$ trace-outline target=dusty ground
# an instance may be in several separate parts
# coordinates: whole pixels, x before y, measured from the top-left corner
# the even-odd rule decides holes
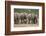
[[[27,27],[34,26],[38,26],[38,24],[14,24],[14,27]]]

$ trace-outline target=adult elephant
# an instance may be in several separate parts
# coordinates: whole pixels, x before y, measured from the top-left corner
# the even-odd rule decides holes
[[[25,13],[24,14],[24,23],[27,24],[27,15],[29,14]]]
[[[24,22],[24,13],[20,13],[20,16],[21,24],[25,23]]]
[[[20,13],[14,13],[14,23],[17,24],[19,23],[19,16],[18,18],[19,14]]]
[[[27,13],[21,13],[20,16],[21,21],[22,25],[24,22],[26,25],[27,21]]]
[[[32,14],[28,14],[27,19],[28,17],[28,24],[30,24],[32,19]]]

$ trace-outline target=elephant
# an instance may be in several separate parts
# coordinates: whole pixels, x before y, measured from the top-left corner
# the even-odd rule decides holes
[[[32,14],[32,20],[33,24],[36,24],[38,21],[38,15],[36,14]]]
[[[27,24],[27,15],[29,14],[25,13],[24,14],[24,23]]]
[[[15,13],[14,15],[14,19],[16,20],[14,20],[17,25],[19,23],[22,24],[27,22],[26,18],[27,19],[26,15],[27,17],[27,14],[25,13]]]
[[[27,23],[27,14],[25,13],[20,13],[20,17],[22,25],[23,23]]]
[[[30,22],[32,19],[32,14],[30,14],[32,13],[28,14],[27,19],[28,17],[28,24],[32,23]]]
[[[34,24],[37,24],[38,22],[38,15],[35,15],[34,18]]]
[[[37,14],[25,13],[14,13],[14,23],[17,24],[24,24],[22,23],[27,24],[29,24],[33,22],[34,24],[38,23],[38,20],[39,18]]]
[[[20,13],[14,13],[14,23],[17,24],[19,23],[19,19],[18,14]]]
[[[22,25],[24,21],[24,13],[20,13],[20,18]]]

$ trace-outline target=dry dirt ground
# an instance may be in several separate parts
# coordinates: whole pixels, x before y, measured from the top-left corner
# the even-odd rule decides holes
[[[34,26],[38,26],[38,24],[14,24],[14,27],[29,27]]]

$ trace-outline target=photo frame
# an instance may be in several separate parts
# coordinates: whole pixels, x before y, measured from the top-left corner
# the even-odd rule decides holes
[[[18,34],[35,34],[35,33],[44,33],[45,32],[45,6],[44,5],[45,5],[44,3],[39,3],[38,2],[36,3],[36,2],[19,2],[19,1],[5,1],[5,35],[18,35]],[[38,15],[39,15],[39,22],[38,22],[39,23],[38,26],[37,25],[34,25],[33,27],[32,25],[29,27],[28,25],[30,25],[30,24],[27,24],[28,20],[26,20],[27,21],[26,24],[23,24],[22,23],[18,25],[18,23],[17,24],[16,23],[14,24],[15,21],[14,20],[15,18],[13,18],[15,15],[14,15],[14,12],[19,12],[19,15],[20,15],[20,12],[22,12],[22,13],[24,12],[24,13],[26,12],[27,13],[31,12],[33,15],[34,11],[37,13],[39,11]],[[21,27],[23,26],[26,25],[26,27]],[[24,19],[24,22],[25,22],[25,19]],[[34,23],[36,24],[34,20]],[[27,16],[30,15],[28,14]],[[37,10],[36,12],[35,10]],[[16,26],[14,27],[14,25]],[[26,11],[29,11],[29,12]],[[27,10],[25,11],[25,10]],[[32,12],[31,11],[32,11]],[[37,19],[36,20],[37,20]],[[17,21],[18,22],[18,21]],[[32,23],[31,24],[32,24]],[[28,26],[28,27],[27,27]],[[32,26],[32,27],[31,26]]]

